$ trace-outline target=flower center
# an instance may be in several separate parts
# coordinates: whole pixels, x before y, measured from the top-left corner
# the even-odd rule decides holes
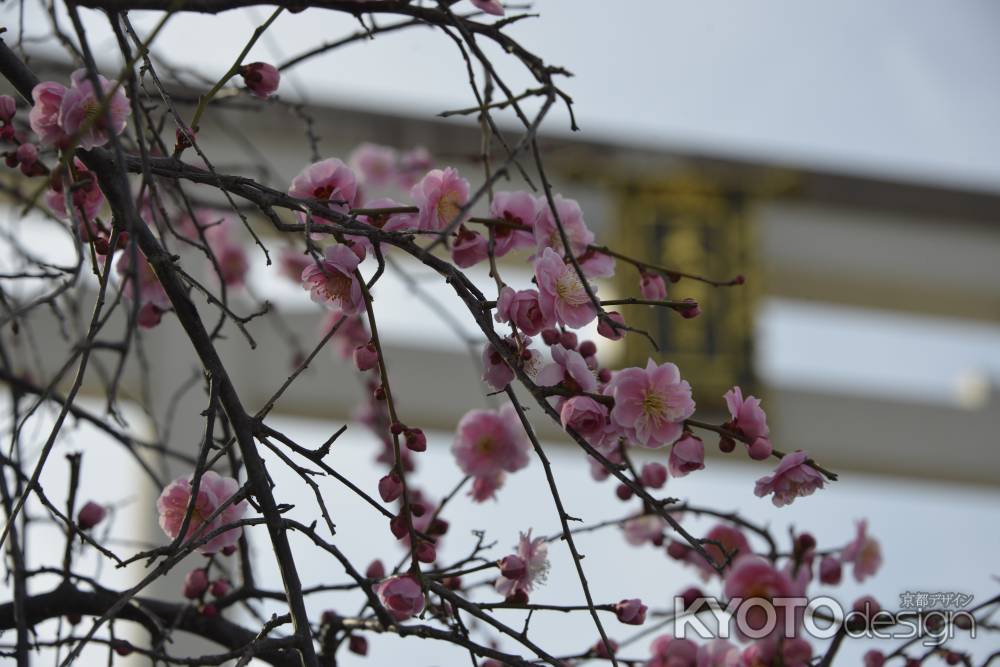
[[[658,422],[662,420],[666,417],[666,407],[664,397],[659,393],[652,391],[648,391],[643,394],[642,405],[643,414],[653,420]]]
[[[349,298],[352,283],[351,278],[337,271],[331,270],[321,289],[327,300],[339,300],[344,301]]]
[[[491,455],[496,448],[496,444],[493,438],[489,436],[485,436],[477,441],[476,448],[479,453],[485,455]]]
[[[555,287],[557,296],[563,301],[572,306],[579,306],[588,303],[589,299],[578,276],[572,267],[567,267],[556,281]]]
[[[437,214],[440,225],[445,226],[452,222],[458,215],[461,209],[457,194],[458,193],[450,192],[441,197],[437,205]]]

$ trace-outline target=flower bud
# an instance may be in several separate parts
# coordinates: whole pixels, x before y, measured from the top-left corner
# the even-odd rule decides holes
[[[597,354],[597,347],[595,343],[591,340],[582,341],[579,345],[578,352],[585,358],[591,357]]]
[[[411,429],[407,429],[404,433],[406,447],[412,451],[417,452],[424,452],[427,448],[427,442],[426,437],[422,430],[418,428]]]
[[[375,558],[368,566],[365,572],[365,576],[370,579],[383,579],[385,576],[385,567],[381,560]]]
[[[212,583],[210,591],[212,596],[218,598],[223,597],[229,593],[231,586],[229,582],[225,579],[219,578]]]
[[[653,462],[643,465],[640,475],[640,479],[643,485],[650,488],[659,489],[665,484],[668,476],[667,468],[661,464]]]
[[[690,298],[687,298],[682,301],[687,305],[680,307],[680,313],[683,318],[688,319],[692,319],[700,315],[701,311],[699,306],[695,300]]]
[[[631,499],[633,495],[633,492],[631,488],[624,484],[620,484],[615,488],[616,495],[619,499],[623,501],[627,501]]]
[[[348,649],[353,653],[363,656],[367,655],[368,649],[368,643],[366,638],[362,636],[352,634],[349,639],[348,644]]]
[[[114,651],[120,656],[127,656],[133,653],[134,648],[131,643],[125,640],[117,639],[112,641],[111,645]]]
[[[271,64],[260,62],[254,62],[241,67],[239,72],[251,93],[260,98],[267,98],[277,90],[280,80],[280,72]]]
[[[842,574],[842,566],[840,560],[833,556],[826,556],[821,561],[819,567],[819,578],[822,583],[828,585],[836,585],[841,582]]]
[[[184,597],[194,600],[200,598],[205,592],[209,585],[207,573],[203,567],[189,571],[185,578],[183,592]]]
[[[88,501],[81,509],[78,514],[77,521],[79,528],[83,530],[88,530],[101,522],[106,517],[106,509],[102,506],[92,501]]]
[[[237,551],[237,545],[227,545],[222,548],[220,553],[224,556],[230,556]]]
[[[773,450],[773,446],[768,438],[758,437],[753,442],[748,448],[748,453],[751,459],[758,460],[763,460],[769,458]]]
[[[624,337],[626,330],[622,328],[617,328],[606,322],[604,318],[600,318],[597,327],[598,334],[610,340],[619,340]],[[608,319],[621,325],[626,324],[623,317],[618,311],[607,311]]]
[[[356,347],[353,354],[355,364],[358,370],[364,372],[372,369],[376,367],[379,359],[377,349],[373,342],[370,341],[364,345]]]
[[[202,606],[200,611],[201,615],[207,618],[212,618],[218,615],[219,613],[218,607],[212,603],[208,603]]]
[[[381,478],[378,484],[379,493],[384,502],[392,502],[399,498],[403,492],[403,485],[401,480],[395,472],[393,472]]]
[[[418,561],[429,564],[434,562],[436,559],[436,547],[432,543],[424,541],[419,541],[414,551],[416,557]]]
[[[390,532],[398,539],[402,539],[408,535],[408,526],[402,515],[398,515],[390,520]]]
[[[545,344],[549,346],[556,344],[560,341],[560,332],[555,329],[546,329],[541,332],[542,339]]]
[[[0,95],[0,121],[2,121],[9,124],[13,118],[16,112],[16,102],[13,97],[6,95]]]
[[[527,572],[527,565],[521,557],[512,554],[504,557],[499,563],[501,576],[511,580],[516,580],[524,576]]]
[[[683,599],[684,609],[689,609],[696,601],[704,596],[704,592],[700,589],[696,587],[689,587],[682,592],[680,596]]]
[[[567,349],[576,349],[578,342],[578,336],[573,332],[567,331],[560,334],[560,338],[559,341],[562,346]]]
[[[621,601],[615,605],[615,612],[618,619],[622,624],[638,625],[642,625],[645,621],[647,610],[647,606],[642,603],[640,599],[627,599]]]

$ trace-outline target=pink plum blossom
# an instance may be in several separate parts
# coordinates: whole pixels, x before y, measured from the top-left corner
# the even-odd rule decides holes
[[[537,383],[542,386],[549,386],[560,385],[572,392],[577,393],[582,392],[591,393],[597,391],[597,379],[578,350],[565,348],[560,344],[555,344],[550,349],[553,362],[542,369],[537,378]],[[561,406],[561,400],[557,403]]]
[[[326,248],[323,262],[311,264],[304,269],[301,278],[304,289],[309,290],[313,301],[323,304],[332,309],[338,309],[347,315],[356,314],[364,308],[364,299],[362,289],[355,272],[360,262],[356,254],[343,244],[337,244]]]
[[[681,379],[677,366],[669,362],[658,366],[650,358],[645,369],[633,367],[615,373],[608,387],[615,403],[611,413],[611,420],[625,431],[632,440],[645,447],[656,448],[671,444],[682,434],[684,421],[694,413],[695,407],[689,383]]]
[[[704,458],[705,454],[703,441],[699,438],[688,432],[673,444],[668,461],[669,473],[675,477],[682,477],[694,471],[704,469]]]
[[[805,462],[810,458],[804,450],[799,450],[784,456],[772,474],[761,478],[756,482],[754,494],[759,497],[763,497],[769,494],[773,494],[772,502],[775,506],[780,507],[790,504],[795,498],[811,495],[815,490],[823,488],[825,483],[821,474]]]
[[[280,78],[280,71],[272,65],[262,62],[255,62],[240,67],[239,72],[251,93],[257,97],[265,99],[272,95],[279,88]]]
[[[766,419],[766,414],[760,406],[760,399],[753,396],[744,398],[740,387],[732,387],[724,396],[731,418],[729,426],[746,436],[750,441],[749,447],[752,458],[761,460],[770,456],[772,449],[768,440],[769,430]]]
[[[621,525],[626,541],[632,546],[640,546],[648,542],[655,544],[662,544],[663,534],[667,526],[666,519],[656,514],[646,514],[627,520]]]
[[[592,398],[587,396],[575,396],[565,401],[562,406],[560,412],[561,421],[564,428],[572,429],[589,441],[598,441],[603,439],[608,421],[608,408]]]
[[[483,358],[484,370],[482,378],[488,385],[496,391],[501,391],[506,388],[515,377],[515,373],[492,344],[488,344],[484,347],[483,354]]]
[[[409,189],[418,182],[423,174],[430,170],[433,165],[432,158],[428,150],[422,146],[418,146],[400,155],[396,177],[397,184],[404,189]]]
[[[442,170],[436,169],[430,171],[410,190],[410,195],[419,210],[418,225],[421,230],[430,231],[441,231],[457,219],[462,208],[468,202],[470,189],[468,181],[460,177],[455,169],[449,167]]]
[[[78,159],[74,159],[74,177],[71,189],[71,200],[78,216],[82,218],[84,222],[89,222],[95,218],[103,206],[105,199],[103,194],[98,185],[96,176],[85,167]],[[59,172],[52,179],[50,188],[45,195],[45,202],[55,215],[64,218],[69,217],[67,213],[64,190],[67,185],[65,173]]]
[[[341,213],[346,213],[356,206],[359,195],[359,188],[353,171],[338,158],[329,158],[309,165],[294,178],[288,191],[289,196],[305,199],[312,199],[327,203],[331,210]],[[314,216],[318,222],[327,222],[327,220],[319,216]],[[302,218],[305,214],[299,214]]]
[[[342,359],[351,359],[356,348],[367,343],[370,339],[370,335],[360,314],[348,316],[337,310],[331,310],[321,323],[321,335],[325,336],[332,328],[340,323],[332,339],[337,355]]]
[[[234,242],[227,242],[218,246],[214,251],[219,268],[219,274],[224,284],[230,287],[238,287],[244,285],[249,268],[249,261],[245,250],[242,244]]]
[[[478,232],[470,230],[463,225],[459,227],[457,236],[452,245],[452,260],[459,268],[468,268],[487,259],[488,255],[488,240]]]
[[[594,234],[588,229],[584,220],[582,210],[575,200],[564,198],[560,195],[556,195],[553,200],[572,252],[574,257],[584,254],[594,241]],[[535,243],[540,253],[551,247],[560,256],[566,252],[559,229],[547,200],[543,198],[538,203],[539,213],[534,226]]]
[[[668,635],[663,635],[654,640],[650,645],[651,659],[645,663],[645,667],[697,667],[698,647],[693,641]]]
[[[473,4],[482,11],[488,14],[500,16],[504,16],[504,9],[499,0],[471,0],[472,4]]]
[[[660,301],[667,299],[667,290],[665,282],[663,278],[660,274],[643,272],[640,279],[640,291],[644,299]]]
[[[140,308],[138,324],[146,329],[158,324],[160,320],[159,315],[171,309],[172,305],[157,276],[143,255],[136,250],[137,264],[135,271],[135,284],[133,283],[132,256],[131,251],[127,250],[120,256],[116,264],[116,271],[122,282],[122,295],[130,301],[138,301]]]
[[[739,667],[741,652],[738,647],[725,639],[713,639],[713,640],[698,647],[696,665],[696,667]]]
[[[50,81],[38,83],[32,90],[33,106],[29,113],[29,123],[32,129],[38,136],[41,143],[48,146],[61,145],[66,138],[66,134],[59,122],[59,110],[66,92],[66,87],[56,82]]]
[[[348,161],[356,173],[360,174],[365,183],[377,187],[385,186],[396,178],[396,165],[398,158],[396,150],[391,147],[365,142],[356,147],[349,157]]]
[[[498,488],[505,473],[520,470],[528,464],[530,444],[513,406],[506,404],[498,410],[473,409],[466,413],[459,422],[455,439],[451,448],[460,469],[465,473],[477,478],[486,478],[495,482]]]
[[[508,578],[502,575],[495,581],[494,588],[507,599],[519,593],[526,597],[533,590],[535,586],[546,581],[550,565],[547,553],[547,545],[543,537],[532,539],[530,530],[526,533],[521,533],[515,554],[525,565],[523,571],[517,572],[516,578]]]
[[[867,534],[867,521],[862,520],[857,523],[857,534],[855,539],[845,547],[841,555],[842,559],[846,562],[853,563],[853,575],[856,581],[862,582],[868,577],[876,574],[882,563],[882,556],[879,542]]]
[[[222,526],[239,521],[245,515],[248,505],[244,499],[229,505],[209,522],[209,517],[239,490],[239,483],[234,479],[222,476],[212,471],[205,471],[200,480],[197,498],[185,538],[190,539],[204,530],[198,537],[203,537]],[[191,499],[193,476],[177,478],[163,490],[157,502],[160,526],[168,537],[175,539],[179,533]],[[236,545],[243,528],[233,528],[216,536],[197,548],[201,553],[212,554],[227,546]]]
[[[740,530],[725,524],[718,524],[705,535],[703,546],[705,550],[715,563],[719,565],[725,565],[727,572],[739,556],[752,553],[748,540]],[[703,578],[707,579],[712,576],[718,574],[717,570],[709,563],[696,550],[692,549],[687,553],[686,560],[700,569]]]
[[[501,289],[497,303],[495,319],[499,322],[511,322],[519,330],[530,337],[555,324],[543,311],[540,304],[538,291],[531,289],[516,291],[506,286]]]
[[[776,568],[772,563],[762,556],[747,554],[737,558],[725,578],[723,589],[725,597],[730,600],[739,599],[746,600],[757,598],[770,601],[774,599],[795,596],[799,591],[786,572]],[[766,627],[769,613],[763,606],[755,605],[750,607],[745,621],[751,630],[758,631]],[[774,612],[779,618],[774,630],[781,632],[784,628],[784,614],[787,608],[783,605],[774,605]],[[743,635],[740,629],[739,624],[736,631]]]
[[[840,560],[835,556],[829,555],[822,558],[819,565],[819,579],[823,584],[832,585],[836,585],[840,583],[842,578],[842,565]]]
[[[424,599],[423,592],[419,583],[412,575],[404,575],[388,578],[375,586],[375,591],[378,595],[382,603],[395,620],[402,621],[422,613],[424,606]]]
[[[534,270],[539,292],[539,302],[543,312],[547,318],[553,318],[561,324],[573,328],[581,328],[595,319],[597,312],[576,270],[572,265],[565,263],[559,255],[550,248],[545,248],[542,254],[535,262]]]
[[[501,257],[513,250],[524,248],[530,248],[534,246],[534,225],[538,215],[538,200],[528,192],[518,191],[514,192],[499,192],[495,193],[490,209],[490,216],[504,221],[510,225],[521,225],[524,229],[516,229],[506,225],[494,226],[494,250],[496,257]]]
[[[102,146],[109,140],[111,134],[120,135],[127,125],[127,119],[131,111],[129,100],[122,87],[118,86],[116,81],[110,81],[99,75],[97,76],[101,89],[100,95],[96,93],[85,69],[78,69],[71,74],[71,85],[65,92],[62,98],[59,111],[59,124],[67,136],[76,137],[79,147],[86,149]],[[114,90],[106,109],[101,109],[104,98]]]
[[[584,275],[592,278],[609,277],[614,276],[616,263],[614,258],[607,254],[593,249],[589,249],[577,258],[579,264]]]

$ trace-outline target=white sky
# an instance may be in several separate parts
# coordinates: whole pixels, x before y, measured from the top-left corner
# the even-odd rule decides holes
[[[894,177],[996,189],[1000,174],[1000,89],[996,84],[1000,53],[996,27],[1000,22],[1000,4],[987,0],[946,3],[933,0],[844,0],[835,3],[776,0],[736,3],[725,0],[634,0],[625,4],[596,0],[538,0],[533,7],[542,17],[511,26],[510,33],[552,63],[566,66],[577,75],[565,85],[574,98],[584,137],[651,146],[676,147]],[[471,103],[462,62],[448,37],[419,30],[379,36],[372,43],[352,45],[299,67],[281,88],[282,95],[422,116]],[[161,52],[172,61],[217,76],[228,67],[252,30],[266,15],[264,7],[212,17],[185,15],[173,18],[159,41]],[[280,16],[251,57],[280,61],[314,45],[357,30],[352,18],[325,11]],[[112,46],[104,20],[96,12],[87,12],[95,45]],[[515,68],[498,59],[499,67],[515,86],[529,83]],[[555,119],[548,131],[564,131],[567,123]],[[28,17],[29,34],[44,25]],[[2,10],[12,15],[17,2]]]

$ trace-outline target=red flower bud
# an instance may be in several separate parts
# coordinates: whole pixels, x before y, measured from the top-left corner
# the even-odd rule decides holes
[[[384,502],[392,502],[399,498],[403,492],[403,485],[398,475],[393,472],[381,478],[378,484],[378,490],[380,495]]]
[[[427,447],[427,442],[426,437],[421,429],[417,428],[405,430],[405,446],[412,451],[419,452],[425,451]]]
[[[88,530],[101,522],[106,517],[106,509],[102,506],[89,500],[81,509],[78,514],[77,521],[79,528],[83,530]]]
[[[368,643],[365,637],[358,635],[351,635],[348,642],[348,649],[353,653],[363,656],[367,655],[368,649]]]
[[[385,567],[381,560],[375,558],[368,566],[365,572],[365,576],[370,579],[381,579],[385,577]]]
[[[621,601],[615,605],[615,612],[618,619],[622,624],[638,625],[642,625],[645,621],[647,610],[647,606],[642,603],[640,599],[627,599]]]
[[[185,578],[183,592],[184,597],[194,600],[200,598],[205,592],[209,585],[207,573],[203,567],[189,571]]]
[[[267,98],[277,90],[280,80],[280,72],[272,65],[261,62],[255,62],[240,67],[240,73],[248,89],[256,96],[262,98]]]

